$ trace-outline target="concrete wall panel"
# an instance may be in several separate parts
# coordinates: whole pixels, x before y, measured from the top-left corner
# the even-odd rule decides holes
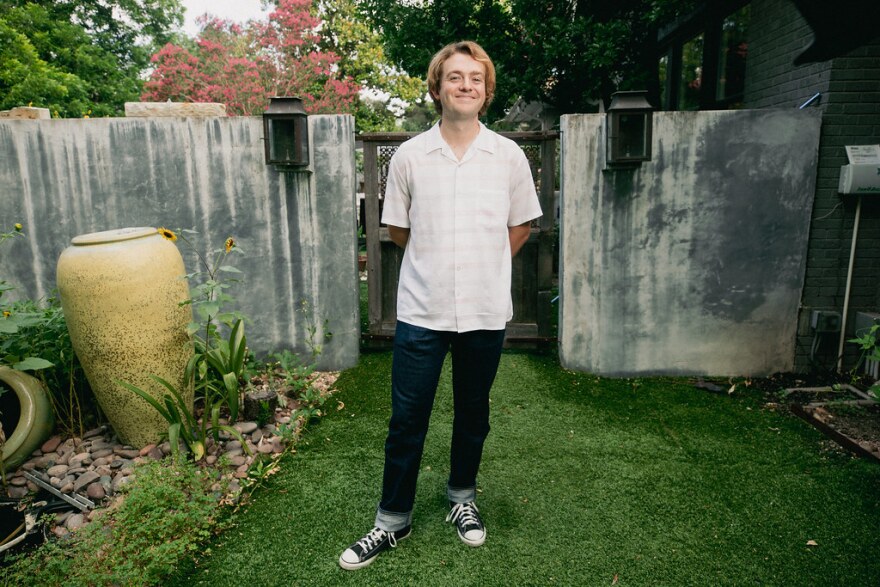
[[[562,178],[560,353],[564,366],[609,375],[663,374],[762,375],[793,368],[795,338],[815,180],[820,121],[817,113],[793,110],[766,111],[672,112],[654,114],[653,160],[635,169],[605,170],[604,115],[574,115],[563,117]]]
[[[0,120],[0,225],[4,230],[21,221],[29,238],[7,241],[0,249],[0,277],[19,287],[10,297],[46,298],[54,288],[56,259],[75,235],[128,226],[159,226],[196,229],[199,249],[204,253],[221,247],[228,236],[235,237],[245,256],[232,257],[243,274],[232,290],[242,312],[253,320],[246,328],[250,346],[258,352],[287,349],[308,353],[310,331],[323,347],[318,366],[337,369],[357,364],[359,335],[356,253],[356,216],[353,119],[348,116],[310,116],[311,173],[280,172],[264,164],[262,121],[256,117],[99,119],[34,121]],[[197,256],[179,241],[189,271],[197,270]]]

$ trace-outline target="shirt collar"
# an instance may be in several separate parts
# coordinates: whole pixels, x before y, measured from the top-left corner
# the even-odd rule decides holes
[[[425,148],[425,152],[428,153],[438,149],[450,149],[440,133],[440,123],[436,122],[426,133]],[[480,124],[480,131],[470,148],[476,148],[490,153],[494,153],[496,148],[496,142],[493,135],[485,126],[481,121]]]

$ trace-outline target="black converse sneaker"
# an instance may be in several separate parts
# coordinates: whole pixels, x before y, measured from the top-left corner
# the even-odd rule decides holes
[[[487,532],[480,517],[478,510],[474,502],[465,503],[451,504],[452,508],[446,519],[447,522],[451,521],[456,524],[458,534],[461,540],[468,545],[476,548],[485,542]]]
[[[411,533],[411,525],[400,530],[392,532],[386,531],[376,527],[344,551],[339,558],[339,564],[343,569],[354,570],[362,568],[372,563],[379,554],[389,548],[397,547],[397,541],[408,537]]]

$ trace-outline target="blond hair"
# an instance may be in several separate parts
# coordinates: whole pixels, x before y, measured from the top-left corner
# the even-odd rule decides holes
[[[428,68],[428,87],[434,103],[436,111],[442,115],[442,105],[438,97],[441,83],[443,65],[452,55],[459,53],[467,55],[482,64],[485,69],[485,100],[479,112],[480,117],[484,115],[494,97],[496,82],[495,67],[490,57],[480,45],[472,41],[459,41],[445,46],[433,56]]]

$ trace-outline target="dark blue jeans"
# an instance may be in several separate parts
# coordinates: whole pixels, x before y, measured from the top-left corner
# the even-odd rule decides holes
[[[454,415],[450,457],[450,473],[447,490],[450,500],[456,503],[474,501],[477,476],[484,442],[489,432],[489,392],[496,375],[504,338],[504,330],[486,330],[461,333],[429,330],[398,321],[395,336],[392,370],[392,413],[385,448],[385,464],[382,496],[376,518],[376,526],[389,531],[398,530],[410,524],[422,454],[440,374],[446,354],[451,349],[452,356]]]

